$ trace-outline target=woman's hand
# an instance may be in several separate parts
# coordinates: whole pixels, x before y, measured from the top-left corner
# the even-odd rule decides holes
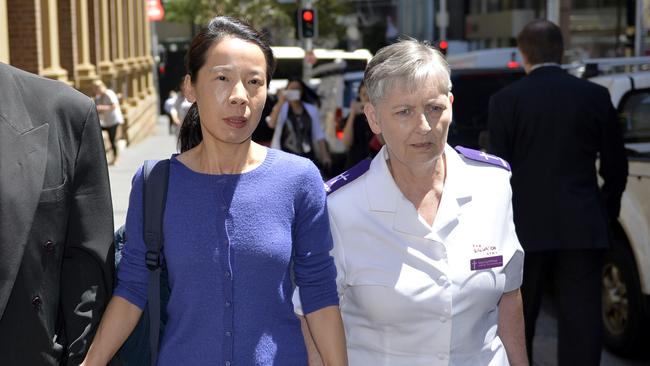
[[[329,306],[313,312],[306,315],[307,327],[322,361],[325,366],[348,366],[345,334],[338,306]],[[314,365],[318,364],[318,358],[316,354],[310,354],[310,358]]]
[[[525,339],[524,324],[523,309],[521,293],[519,289],[503,294],[498,306],[499,315],[498,328],[498,334],[505,348],[508,359],[511,365],[516,366],[528,366],[529,362],[527,356]]]
[[[350,115],[358,115],[363,113],[363,108],[364,104],[359,101],[356,100],[352,102],[350,106]]]
[[[282,105],[285,101],[286,103],[286,95],[285,93],[286,89],[278,89],[277,94],[278,98],[277,103],[278,105]]]
[[[278,122],[278,118],[280,110],[282,106],[286,101],[286,97],[284,93],[284,89],[278,89],[277,94],[278,98],[269,115],[266,119],[267,126],[271,129],[275,129]]]
[[[138,307],[119,296],[113,296],[107,307],[95,336],[86,356],[81,365],[86,366],[103,366],[108,364],[108,363],[128,337],[135,327],[139,320],[142,314],[142,310]]]

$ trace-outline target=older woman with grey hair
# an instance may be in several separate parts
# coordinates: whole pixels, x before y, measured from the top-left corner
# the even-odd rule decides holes
[[[512,217],[509,165],[504,160],[478,151],[447,145],[447,136],[452,117],[452,96],[449,66],[439,52],[428,45],[412,40],[403,40],[380,50],[367,66],[364,79],[371,100],[364,108],[371,130],[385,139],[385,146],[373,160],[364,162],[326,184],[331,225],[334,241],[333,255],[338,271],[337,281],[351,365],[429,366],[434,365],[526,365],[526,357],[521,296],[519,289],[522,279],[523,252],[516,235]]]

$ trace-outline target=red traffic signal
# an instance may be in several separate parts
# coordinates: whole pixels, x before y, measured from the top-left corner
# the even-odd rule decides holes
[[[313,9],[301,9],[300,13],[299,26],[299,34],[304,38],[312,38],[316,36],[316,11]]]
[[[439,41],[438,46],[439,51],[444,55],[448,54],[447,53],[448,47],[448,42],[444,40],[440,40],[442,41]]]
[[[309,9],[305,9],[302,13],[302,17],[303,21],[308,22],[312,22],[314,18],[314,14],[313,10]]]

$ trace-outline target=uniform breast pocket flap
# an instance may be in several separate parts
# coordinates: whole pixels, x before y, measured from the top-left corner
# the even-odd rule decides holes
[[[50,188],[46,188],[42,190],[39,201],[40,203],[55,202],[61,201],[65,196],[68,188],[67,179],[64,179],[63,183],[57,186]]]

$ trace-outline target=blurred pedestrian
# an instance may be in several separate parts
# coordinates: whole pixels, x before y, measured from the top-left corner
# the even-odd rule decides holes
[[[286,89],[278,91],[278,100],[272,110],[267,123],[274,131],[271,147],[295,154],[309,159],[318,165],[328,174],[332,163],[324,132],[319,117],[318,106],[319,102],[315,92],[304,83],[300,78],[292,77],[289,81]]]
[[[262,113],[260,121],[261,121],[256,128],[252,135],[252,140],[257,143],[264,146],[270,147],[272,138],[273,136],[274,130],[269,127],[268,122],[272,109],[278,100],[271,94],[267,93],[267,97]]]
[[[178,134],[180,130],[183,121],[188,112],[192,105],[192,103],[186,99],[186,95],[184,89],[183,83],[182,82],[179,90],[176,95],[176,97],[170,109],[170,116],[176,132]]]
[[[119,100],[114,91],[106,87],[102,80],[95,80],[94,83],[95,102],[100,122],[102,129],[108,132],[110,142],[113,155],[110,165],[114,165],[118,159],[118,147],[116,143],[116,139],[118,126],[124,123],[124,118],[120,107]]]
[[[558,316],[558,365],[599,365],[602,345],[601,298],[601,273],[603,256],[609,245],[608,223],[615,222],[619,214],[621,197],[626,184],[627,164],[618,117],[606,88],[570,75],[559,66],[564,51],[561,29],[547,20],[538,20],[527,24],[518,36],[518,42],[527,76],[491,97],[489,112],[490,151],[511,162],[514,218],[518,236],[526,252],[522,290],[526,328],[526,339],[529,357],[532,362],[535,327],[547,278],[552,281]],[[597,158],[604,183],[599,190],[596,168]]]
[[[0,160],[0,363],[7,366],[38,365],[78,365],[84,357],[111,293],[114,272],[113,233],[113,217],[107,165],[100,125],[94,103],[86,96],[63,83],[43,78],[0,63]]]
[[[413,40],[403,40],[379,50],[367,66],[364,79],[370,99],[364,110],[372,131],[383,136],[385,144],[373,161],[359,166],[327,182],[328,201],[334,246],[332,253],[337,267],[337,282],[351,365],[427,366],[432,365],[526,365],[522,308],[519,288],[522,278],[523,252],[515,234],[512,216],[508,166],[494,156],[485,161],[478,151],[460,148],[456,151],[446,143],[452,112],[450,71],[444,57],[430,46]]]
[[[315,166],[309,160],[253,143],[251,136],[260,119],[275,62],[271,48],[261,34],[246,24],[231,17],[216,17],[193,39],[186,58],[185,95],[193,104],[184,121],[180,133],[181,154],[171,156],[164,226],[163,258],[169,274],[170,296],[166,309],[167,318],[158,353],[157,365],[307,365],[307,354],[301,331],[301,322],[292,311],[292,278],[302,290],[302,303],[306,305],[306,323],[327,365],[346,365],[345,339],[339,312],[335,281],[336,271],[329,251],[332,245],[322,180]],[[140,169],[134,177],[126,223],[126,243],[118,274],[118,284],[84,365],[105,365],[136,325],[147,300],[149,270],[145,261],[147,250],[143,238],[143,177]]]
[[[363,82],[359,85],[358,92],[358,96],[350,105],[349,112],[343,132],[343,143],[348,149],[346,163],[346,169],[349,169],[364,159],[375,156],[379,149],[374,150],[377,147],[371,144],[375,135],[370,128],[363,110],[364,105],[369,102],[367,91]]]
[[[168,96],[165,100],[164,102],[163,109],[164,113],[168,116],[169,122],[169,128],[168,133],[170,134],[174,133],[175,128],[175,124],[173,120],[172,121],[171,111],[175,103],[177,98],[177,94],[178,94],[176,90],[170,90]]]

